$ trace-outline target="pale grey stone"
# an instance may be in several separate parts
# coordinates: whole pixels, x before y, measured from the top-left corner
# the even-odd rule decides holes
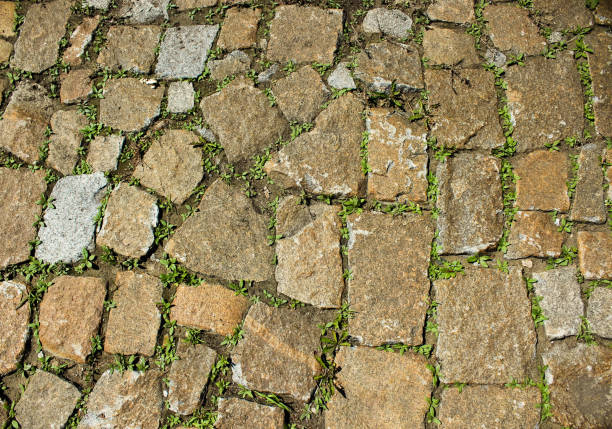
[[[412,19],[404,13],[398,10],[391,10],[384,8],[378,8],[369,10],[363,22],[363,29],[365,33],[381,33],[400,39],[408,38],[408,32],[412,25]]]
[[[183,113],[191,110],[194,106],[194,94],[193,83],[185,81],[181,81],[179,82],[174,82],[169,85],[168,92],[168,110],[172,113]]]
[[[197,133],[207,141],[212,143],[216,142],[216,138],[213,132],[208,128],[203,127],[200,127],[196,128]]]
[[[596,287],[589,298],[588,305],[587,316],[592,332],[604,338],[612,338],[612,289],[604,287]]]
[[[278,72],[279,68],[279,64],[273,64],[266,70],[258,74],[257,79],[258,83],[265,83],[269,82],[274,74]]]
[[[332,73],[328,77],[327,81],[330,86],[336,89],[355,89],[356,85],[347,67],[347,63],[343,62],[339,63]]]
[[[83,0],[84,7],[85,6],[92,7],[96,9],[106,10],[110,4],[110,0]]]
[[[497,67],[502,67],[506,65],[506,61],[507,59],[506,55],[499,51],[498,50],[489,48],[486,52],[485,54],[485,58],[488,62],[493,64]]]

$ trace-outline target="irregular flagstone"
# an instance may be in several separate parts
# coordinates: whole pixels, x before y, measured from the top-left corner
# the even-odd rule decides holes
[[[596,29],[585,37],[585,41],[594,52],[587,54],[590,74],[592,78],[592,86],[594,95],[593,100],[593,105],[595,120],[595,129],[601,136],[612,136],[612,121],[609,120],[612,116],[612,71],[610,65],[612,62],[612,34],[602,29]]]
[[[230,53],[224,58],[220,60],[208,61],[208,68],[210,71],[210,78],[220,81],[229,76],[234,76],[245,72],[250,69],[251,62],[251,58],[244,52],[237,50]]]
[[[328,85],[336,89],[355,89],[356,87],[355,83],[347,66],[348,63],[344,62],[340,62],[329,76],[327,80]]]
[[[123,7],[119,11],[119,16],[123,18],[128,18],[129,22],[140,24],[146,24],[162,18],[168,21],[168,6],[171,0],[128,0],[123,3]],[[109,0],[93,0],[97,2],[102,1],[106,4],[105,9],[108,7]]]
[[[290,195],[281,199],[276,210],[276,234],[285,237],[291,237],[313,221],[313,214],[308,206],[303,203],[300,198],[292,195]]]
[[[217,418],[215,425],[215,429],[231,429],[252,427],[253,428],[284,429],[284,414],[283,410],[277,407],[267,406],[236,398],[219,398],[218,405]]]
[[[160,49],[158,60],[155,72],[159,77],[166,78],[196,78],[203,72],[208,53],[212,46],[214,40],[219,29],[219,25],[194,25],[188,26],[172,27],[166,30]]]
[[[63,57],[63,61],[73,66],[80,65],[83,61],[82,57],[85,53],[87,45],[91,42],[93,34],[97,27],[100,21],[100,16],[97,15],[92,17],[85,17],[72,33],[70,37],[70,45],[64,52]]]
[[[16,10],[16,3],[12,1],[0,1],[0,36],[8,38],[15,35],[14,22],[14,18]]]
[[[257,31],[258,25],[261,15],[261,9],[245,9],[236,7],[229,9],[226,13],[225,18],[218,38],[217,45],[223,49],[231,50],[249,48],[256,44],[257,36]]]
[[[350,216],[347,223],[349,232],[348,253],[348,265],[352,275],[348,281],[348,299],[356,315],[349,322],[349,334],[365,345],[375,346],[387,343],[421,344],[423,339],[423,326],[429,302],[428,294],[430,286],[427,274],[430,258],[431,243],[434,232],[430,220],[418,215],[400,216],[391,216],[376,212],[367,212]]]
[[[537,211],[518,211],[515,215],[510,231],[508,239],[509,246],[504,257],[508,259],[519,259],[533,256],[543,258],[554,257],[558,257],[561,253],[564,237],[563,233],[559,232],[557,226],[550,213],[546,213]]]
[[[288,308],[274,308],[260,302],[252,306],[244,321],[244,337],[234,349],[231,356],[233,364],[232,370],[234,382],[254,390],[272,392],[276,394],[287,394],[298,400],[305,401],[309,399],[316,384],[313,378],[321,372],[320,365],[315,358],[320,352],[320,330],[318,326],[324,319],[317,314],[299,312]]]
[[[126,137],[118,135],[110,135],[108,136],[97,136],[90,142],[88,151],[87,162],[91,167],[93,171],[109,171],[116,170],[119,157]]]
[[[603,174],[601,166],[601,162],[603,154],[603,147],[597,144],[589,144],[582,147],[578,161],[579,166],[578,173],[578,181],[576,185],[574,198],[572,204],[572,209],[570,213],[570,219],[576,221],[598,223],[602,223],[606,221],[606,210],[604,205]]]
[[[194,100],[195,92],[193,88],[193,84],[191,82],[179,81],[177,82],[172,82],[168,88],[168,110],[172,113],[184,113],[194,108],[195,101]]]
[[[252,203],[240,189],[231,187],[219,179],[208,188],[199,206],[199,211],[187,219],[169,240],[164,250],[188,268],[198,272],[230,280],[244,279],[258,281],[269,280],[273,274],[273,267],[271,263],[273,256],[273,249],[267,245],[267,218],[255,211]]]
[[[112,298],[116,305],[110,312],[105,336],[104,351],[108,353],[117,353],[128,355],[140,353],[145,356],[153,356],[161,319],[161,315],[156,304],[162,301],[162,285],[158,278],[145,274],[137,274],[132,271],[117,272],[115,283],[118,287]]]
[[[60,39],[64,36],[68,19],[71,13],[71,2],[67,0],[57,0],[52,2],[32,5],[26,14],[24,23],[20,28],[19,37],[15,44],[15,53],[11,62],[11,67],[35,73],[39,73],[54,65],[58,56]]]
[[[488,22],[487,27],[489,31],[489,36],[496,47],[502,51],[512,51],[516,53],[522,53],[526,55],[536,55],[542,53],[546,47],[546,40],[539,34],[537,25],[529,19],[529,10],[521,7],[517,4],[498,4],[485,7],[483,13],[484,19]]]
[[[427,14],[431,20],[451,22],[462,24],[474,20],[474,6],[472,0],[438,0],[428,7]]]
[[[562,31],[568,29],[574,29],[577,27],[589,27],[593,25],[593,19],[591,13],[586,7],[584,2],[567,2],[563,0],[534,0],[533,5],[534,10],[539,11],[539,18],[546,27],[551,27],[555,30]]]
[[[278,80],[272,84],[271,89],[281,110],[288,121],[311,122],[320,110],[329,93],[322,80],[319,74],[309,66],[305,66],[288,76]]]
[[[60,90],[60,101],[65,104],[72,104],[87,99],[88,95],[92,93],[92,80],[89,78],[93,71],[89,69],[75,69],[70,71],[66,74],[62,74],[60,78],[61,85]]]
[[[79,158],[77,151],[81,144],[82,136],[81,129],[85,128],[88,124],[87,118],[82,114],[75,110],[61,110],[54,113],[50,121],[53,134],[49,137],[48,155],[46,163],[64,175],[70,174],[73,170]]]
[[[402,355],[363,347],[342,347],[336,356],[335,362],[341,369],[337,376],[337,382],[342,388],[342,393],[337,389],[331,399],[325,412],[325,429],[346,429],[358,427],[375,427],[383,429],[400,428],[424,428],[424,415],[429,408],[428,403],[431,390],[431,374],[426,367],[427,361],[423,356],[411,353]]]
[[[100,66],[110,68],[114,70],[120,69],[137,73],[149,73],[152,65],[155,59],[155,50],[159,40],[161,32],[160,26],[111,26],[108,31],[107,36],[107,42],[97,58],[97,62]]]
[[[45,212],[43,219],[44,225],[40,227],[38,234],[40,243],[35,252],[35,257],[51,265],[57,262],[73,263],[79,261],[82,257],[82,252],[84,248],[91,253],[94,249],[95,218],[103,196],[107,181],[102,172],[92,174],[62,177],[55,185],[49,197],[54,208],[48,207]]]
[[[612,338],[612,312],[609,311],[612,307],[612,288],[596,287],[589,298],[588,303],[587,318],[590,324],[591,331],[600,336],[606,338]]]
[[[425,31],[423,42],[424,55],[428,60],[428,65],[457,65],[465,67],[481,64],[475,49],[473,37],[463,30],[446,28],[433,26],[431,30]]]
[[[506,383],[513,378],[519,380],[525,379],[534,364],[536,338],[531,317],[531,307],[525,288],[520,269],[512,266],[507,274],[493,268],[476,268],[469,266],[465,268],[465,274],[457,274],[453,279],[437,280],[434,284],[438,313],[437,320],[439,332],[436,355],[441,367],[441,379],[446,383],[458,382],[484,384],[501,384]]]
[[[412,20],[409,16],[397,9],[376,8],[368,11],[363,21],[362,26],[364,33],[381,33],[399,39],[405,39],[410,35],[408,33],[412,26]]]
[[[580,270],[586,279],[612,279],[612,237],[609,231],[599,232],[595,232],[579,231],[577,239],[578,241],[578,255]]]
[[[42,345],[45,350],[59,357],[72,360],[84,364],[92,349],[91,339],[97,334],[103,311],[103,306],[106,295],[106,281],[100,278],[86,277],[60,276],[55,279],[53,284],[46,292],[40,305],[39,323],[40,322],[39,334]]]
[[[16,369],[28,339],[29,329],[30,306],[26,303],[25,305],[21,305],[22,301],[27,300],[27,293],[26,286],[20,283],[9,281],[0,282],[0,375],[4,375]]]

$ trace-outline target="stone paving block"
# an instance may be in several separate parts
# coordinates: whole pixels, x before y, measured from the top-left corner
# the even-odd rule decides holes
[[[155,72],[159,77],[175,79],[184,78],[196,78],[203,72],[208,53],[212,46],[214,40],[219,29],[219,25],[194,25],[188,26],[172,27],[166,30],[164,38],[161,44],[156,68]]]
[[[427,14],[431,20],[451,22],[462,24],[474,20],[474,6],[472,0],[437,0],[427,8]]]
[[[162,285],[158,278],[145,274],[137,274],[132,271],[117,272],[115,283],[118,287],[111,300],[116,303],[116,307],[111,309],[106,330],[104,346],[104,351],[108,353],[118,353],[126,355],[139,354],[146,356],[152,356],[155,348],[161,317],[157,304],[162,301]]]
[[[78,152],[83,136],[81,132],[89,123],[86,117],[82,114],[75,110],[59,110],[54,113],[50,120],[52,134],[49,138],[48,155],[45,163],[64,175],[71,174],[79,158]]]
[[[83,5],[97,9],[105,10],[109,7],[111,0],[83,0]]]
[[[208,68],[210,71],[210,77],[215,80],[221,81],[228,76],[235,76],[243,73],[250,69],[251,59],[246,53],[238,50],[229,53],[225,58],[218,60],[212,60],[208,62]]]
[[[612,338],[612,312],[609,310],[612,309],[612,289],[604,287],[596,287],[589,298],[588,303],[587,316],[592,332],[604,338]]]
[[[335,362],[341,369],[337,376],[337,382],[343,389],[342,393],[337,390],[328,404],[328,409],[325,413],[325,429],[346,429],[358,427],[375,427],[383,429],[400,428],[424,428],[424,415],[429,408],[427,400],[429,399],[431,390],[431,374],[426,367],[427,360],[422,356],[410,352],[403,355],[362,347],[342,347],[336,356]]]
[[[605,2],[599,2],[595,10],[594,15],[595,23],[603,25],[612,25],[612,3],[603,1]]]
[[[586,7],[584,2],[576,1],[569,2],[561,0],[534,0],[533,4],[533,8],[539,12],[539,18],[545,26],[550,27],[554,30],[562,31],[568,29],[574,29],[577,27],[589,27],[593,25],[593,18],[591,13]]]
[[[261,9],[245,9],[236,7],[227,10],[217,43],[217,46],[223,49],[230,50],[249,48],[255,45],[257,37],[257,30],[259,21],[261,17]]]
[[[178,82],[172,82],[168,88],[168,110],[172,113],[184,113],[194,108],[195,101],[194,99],[195,93],[192,82],[180,81]]]
[[[0,40],[0,62],[4,62],[8,61],[13,51],[13,45],[9,42],[2,40]]]
[[[85,54],[87,45],[90,43],[93,37],[93,33],[96,29],[100,21],[100,16],[98,15],[91,17],[85,17],[82,21],[71,34],[69,41],[70,45],[64,52],[62,60],[72,66],[79,66],[83,61],[83,55]]]
[[[356,87],[355,83],[347,66],[348,63],[344,62],[340,62],[328,77],[327,82],[330,87],[337,89],[355,89]]]
[[[594,51],[588,54],[588,61],[590,74],[592,78],[592,85],[594,96],[593,101],[593,105],[595,120],[595,128],[598,133],[603,136],[612,136],[612,124],[610,120],[612,116],[612,71],[610,67],[612,60],[612,51],[610,47],[612,44],[612,34],[602,29],[596,29],[585,37],[586,44]]]
[[[433,226],[429,220],[421,216],[415,215],[397,217],[375,212],[350,215],[348,221],[349,236],[348,247],[348,266],[352,274],[348,281],[348,299],[355,316],[349,322],[349,333],[363,344],[373,346],[397,342],[413,345],[421,344],[423,340],[423,326],[429,302],[428,294],[430,286],[427,274],[430,258],[431,242],[433,238]]]
[[[537,211],[517,211],[513,221],[508,239],[509,244],[505,258],[510,259],[518,259],[532,257],[548,258],[549,257],[558,257],[561,253],[562,247],[564,240],[564,234],[558,231],[558,228],[550,213],[546,213]]]
[[[217,0],[176,0],[177,11],[183,11],[191,9],[200,8],[211,7],[217,5]]]
[[[27,297],[26,285],[20,283],[9,281],[0,282],[0,375],[4,375],[15,370],[25,347],[29,334],[29,326],[30,309],[29,305],[20,305]]]
[[[155,50],[160,38],[161,30],[159,26],[125,26],[111,26],[106,36],[107,41],[102,50],[98,55],[97,62],[100,66],[115,70],[120,69],[137,73],[143,73],[148,74],[155,59]]]
[[[236,398],[220,398],[218,403],[217,420],[215,424],[216,429],[258,428],[277,429],[284,429],[284,414],[283,410],[277,407],[267,406]]]
[[[123,18],[128,18],[128,22],[139,24],[145,24],[164,19],[168,20],[169,16],[168,15],[170,0],[126,0],[119,11],[119,16]],[[108,0],[93,0],[96,1],[105,1],[106,5],[105,10],[108,6]]]
[[[16,3],[12,1],[2,1],[0,4],[0,36],[8,38],[13,36],[16,34],[14,28],[14,17],[16,9]]]
[[[601,162],[603,155],[603,147],[597,144],[589,144],[582,147],[578,161],[579,166],[578,175],[578,181],[576,185],[574,197],[570,214],[570,219],[574,221],[598,223],[604,223],[606,220],[606,210],[604,205],[603,174],[601,166]]]
[[[65,104],[72,104],[87,99],[88,95],[92,93],[92,81],[89,76],[93,73],[91,69],[74,69],[60,76],[60,101]]]
[[[320,110],[329,93],[319,74],[311,66],[304,66],[288,76],[278,80],[272,84],[271,88],[280,109],[288,121],[307,122],[311,122]]]
[[[428,65],[445,65],[467,67],[481,64],[474,46],[474,38],[463,30],[433,26],[430,30],[425,31],[423,42],[424,55],[428,60]]]
[[[525,288],[520,269],[511,266],[508,275],[494,268],[476,268],[469,266],[465,268],[465,274],[459,274],[454,278],[446,280],[437,280],[434,284],[438,313],[437,320],[439,332],[436,355],[441,367],[442,381],[446,383],[460,382],[482,384],[503,384],[512,379],[524,380],[534,364],[536,337],[531,316],[531,307]]]
[[[489,36],[497,48],[502,51],[511,51],[517,54],[522,53],[526,55],[537,55],[542,53],[546,47],[546,42],[545,38],[539,35],[538,26],[529,18],[529,10],[521,7],[517,4],[499,4],[495,5],[490,5],[484,9],[483,14],[484,19],[488,22]]]
[[[376,8],[368,11],[363,21],[362,26],[364,32],[370,34],[381,33],[385,35],[393,37],[400,40],[405,39],[409,37],[409,31],[412,26],[412,18],[401,11],[396,9]]]
[[[300,198],[292,195],[288,195],[280,200],[276,212],[276,234],[285,237],[291,237],[308,225],[312,223],[315,214],[311,212],[310,207],[303,202]]]
[[[120,135],[109,135],[107,136],[97,136],[90,142],[88,151],[87,162],[91,167],[93,171],[111,171],[117,169],[118,160],[124,143],[125,137]]]
[[[2,400],[0,400],[0,426],[4,426],[8,420],[8,413],[7,409],[8,405]]]
[[[579,231],[577,236],[578,244],[578,255],[580,270],[586,279],[612,279],[612,237],[609,231],[601,232],[595,232]]]

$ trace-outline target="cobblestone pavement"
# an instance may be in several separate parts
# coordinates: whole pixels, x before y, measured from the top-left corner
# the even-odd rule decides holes
[[[311,0],[289,5],[266,0],[44,0],[0,1],[0,420],[0,428],[377,428],[612,428],[612,122],[612,1],[608,0]]]

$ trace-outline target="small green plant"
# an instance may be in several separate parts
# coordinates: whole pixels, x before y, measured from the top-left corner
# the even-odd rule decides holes
[[[296,71],[296,67],[295,63],[291,60],[289,60],[282,70],[286,72],[287,74],[288,75]]]
[[[95,255],[92,254],[90,255],[87,249],[83,247],[82,252],[82,258],[79,264],[74,268],[76,273],[78,274],[82,274],[86,269],[90,269],[94,268],[94,266],[93,262],[95,259]]]
[[[482,266],[483,267],[488,268],[488,266],[487,261],[491,261],[491,257],[487,255],[483,254],[476,254],[467,258],[467,262]]]
[[[432,396],[431,398],[429,397],[426,398],[429,405],[428,411],[427,414],[427,422],[430,423],[441,424],[441,422],[436,416],[436,411],[439,405],[440,400]]]
[[[233,347],[237,345],[239,341],[243,338],[244,335],[243,324],[241,323],[234,328],[233,332],[225,337],[221,343],[221,345],[225,345],[227,347]]]
[[[277,308],[287,303],[289,301],[288,300],[276,297],[266,290],[264,288],[263,292],[264,296],[268,299],[270,305]]]
[[[158,222],[159,223],[155,229],[154,234],[155,239],[154,240],[155,244],[159,244],[165,239],[170,237],[174,232],[175,225],[171,224],[163,219]]]
[[[168,287],[174,284],[183,283],[192,286],[196,286],[200,285],[202,280],[195,275],[190,273],[182,266],[177,262],[176,258],[171,258],[165,253],[159,263],[166,268],[167,272],[160,275],[160,279],[165,287]]]
[[[571,264],[577,255],[577,248],[571,247],[562,246],[562,251],[561,255],[557,258],[548,258],[547,263],[546,269],[552,269],[561,266],[567,266]]]
[[[312,65],[313,69],[319,73],[322,77],[329,69],[333,65],[329,63],[324,63],[314,62]]]
[[[593,345],[597,344],[593,336],[591,329],[590,324],[587,318],[581,315],[581,323],[579,328],[579,332],[576,338],[583,341],[588,345]]]

